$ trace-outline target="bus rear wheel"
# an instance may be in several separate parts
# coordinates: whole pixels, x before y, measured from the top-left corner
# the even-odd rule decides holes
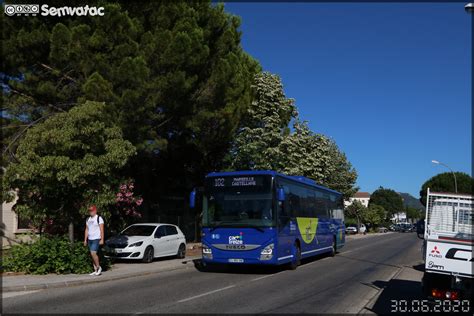
[[[292,270],[296,270],[297,268],[301,263],[301,249],[298,243],[295,242],[294,246],[293,255],[293,259],[288,267]]]

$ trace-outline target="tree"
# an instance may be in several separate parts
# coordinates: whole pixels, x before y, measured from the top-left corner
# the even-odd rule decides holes
[[[297,114],[293,99],[286,98],[280,78],[276,75],[266,72],[255,75],[253,87],[254,97],[251,105],[248,109],[243,118],[240,129],[237,133],[231,152],[231,159],[230,168],[237,170],[256,169],[262,169],[277,170],[282,164],[282,158],[280,146],[285,137],[289,134],[289,130],[288,126],[292,118],[295,118]]]
[[[434,176],[425,182],[422,186],[420,192],[420,200],[422,204],[426,206],[426,197],[428,187],[433,192],[449,192],[454,193],[455,191],[453,174],[450,171],[445,173],[441,173]],[[466,173],[460,172],[455,172],[457,183],[458,193],[472,194],[474,185],[474,179]]]
[[[136,147],[137,153],[123,169],[126,178],[134,179],[138,191],[149,205],[164,205],[157,202],[165,195],[184,196],[191,186],[202,182],[206,172],[221,168],[241,118],[251,101],[251,85],[254,74],[260,71],[260,65],[242,50],[239,18],[225,12],[223,4],[213,4],[209,1],[187,2],[183,1],[117,2],[101,1],[106,15],[98,17],[62,17],[58,19],[47,19],[43,17],[12,18],[1,15],[3,52],[1,80],[4,100],[2,115],[9,118],[8,127],[11,132],[3,147],[4,157],[3,166],[16,159],[16,145],[24,136],[28,128],[41,123],[52,115],[68,111],[88,100],[106,103],[105,110],[121,130],[124,138]]]
[[[339,149],[334,141],[320,134],[316,134],[311,131],[306,122],[301,122],[298,117],[297,110],[292,99],[286,98],[280,78],[270,73],[263,73],[256,76],[253,88],[255,97],[245,116],[235,140],[231,154],[230,169],[269,169],[293,175],[305,176],[331,188],[342,192],[347,197],[352,196],[355,190],[354,185],[358,175],[345,156]],[[289,124],[293,119],[293,132],[290,133]]]
[[[113,124],[113,119],[106,113],[106,104],[89,101],[77,106],[66,112],[54,115],[27,131],[25,137],[21,139],[15,156],[17,160],[9,165],[3,177],[3,190],[4,200],[11,200],[13,196],[12,192],[17,191],[18,198],[15,209],[22,217],[31,219],[36,227],[43,228],[47,225],[66,227],[71,222],[81,222],[90,204],[96,204],[104,217],[109,218],[108,207],[114,203],[120,180],[119,171],[135,153],[136,149],[130,142],[123,139],[121,129]]]
[[[368,208],[366,210],[362,215],[362,220],[367,223],[372,227],[378,226],[384,222],[386,218],[386,213],[383,207],[379,205],[375,204],[370,204]]]
[[[414,221],[419,219],[423,217],[424,215],[420,209],[415,208],[407,206],[405,209],[405,214],[406,212],[407,219],[411,219]]]
[[[404,211],[404,207],[402,197],[398,193],[393,190],[381,187],[373,192],[370,198],[369,205],[374,204],[378,205],[384,208],[387,213],[387,219],[389,219],[396,213]]]
[[[354,200],[350,205],[345,208],[345,216],[356,219],[358,230],[360,227],[360,223],[362,219],[365,215],[367,211],[367,207],[364,206],[360,201],[356,200]]]

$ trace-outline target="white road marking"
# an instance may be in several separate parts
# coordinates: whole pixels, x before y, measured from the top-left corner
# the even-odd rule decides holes
[[[231,285],[226,287],[218,289],[204,293],[194,296],[184,299],[178,301],[178,303],[182,303],[185,302],[208,295],[212,294],[229,289],[235,287],[235,285]]]
[[[282,273],[287,272],[285,269],[284,271],[282,271],[275,273],[266,275],[249,280],[251,281],[256,281],[270,277],[275,276]]]
[[[2,293],[2,299],[6,298],[19,296],[23,295],[30,294],[41,291],[39,290],[34,290],[32,291],[26,291],[10,292],[6,292]]]

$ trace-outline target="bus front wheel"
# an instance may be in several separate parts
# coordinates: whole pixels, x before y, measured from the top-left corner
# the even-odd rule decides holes
[[[301,249],[298,243],[296,242],[295,241],[293,252],[293,259],[290,264],[290,266],[289,266],[291,270],[296,270],[297,268],[301,263]]]
[[[333,238],[332,248],[330,254],[331,257],[334,257],[336,254],[337,250],[336,237]]]

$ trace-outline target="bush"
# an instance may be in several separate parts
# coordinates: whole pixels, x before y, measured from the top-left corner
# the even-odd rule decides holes
[[[15,245],[9,250],[8,254],[4,254],[2,267],[2,271],[21,272],[32,274],[44,274],[51,273],[64,274],[71,273],[80,274],[92,272],[92,264],[88,249],[80,242],[76,242],[72,244],[64,237],[48,237],[39,237],[34,243],[26,243]],[[101,260],[101,266],[106,269],[109,265],[109,261],[102,257]]]

